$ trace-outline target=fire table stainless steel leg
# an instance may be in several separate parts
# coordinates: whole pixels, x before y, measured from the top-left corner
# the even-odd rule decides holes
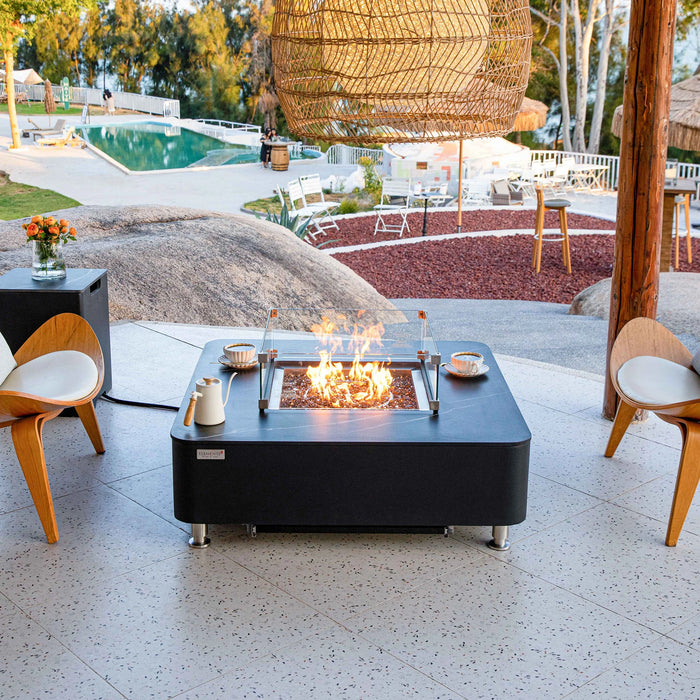
[[[207,535],[208,531],[208,526],[205,524],[197,524],[193,523],[191,526],[192,536],[189,540],[189,546],[192,548],[207,548],[210,544],[210,539]]]
[[[493,526],[492,531],[492,540],[488,542],[488,547],[497,551],[507,551],[510,547],[510,542],[507,540],[508,536],[509,526]]]

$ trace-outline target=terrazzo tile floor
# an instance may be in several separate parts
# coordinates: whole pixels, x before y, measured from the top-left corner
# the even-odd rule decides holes
[[[485,548],[489,527],[457,527],[450,538],[434,535],[261,534],[250,540],[241,526],[211,526],[212,547],[198,552],[187,547],[187,526],[173,518],[169,430],[175,413],[98,402],[97,410],[108,451],[95,456],[77,418],[59,418],[46,425],[45,445],[61,540],[48,546],[13,454],[9,430],[0,431],[3,475],[0,510],[0,698],[13,698],[388,698],[700,698],[700,505],[695,501],[676,549],[663,544],[679,455],[679,435],[655,418],[630,430],[613,460],[601,457],[611,424],[601,419],[602,377],[499,355],[499,362],[533,434],[528,518],[510,530],[511,550],[500,554]],[[138,322],[112,326],[113,396],[179,404],[202,345],[213,338],[257,338],[257,331]]]

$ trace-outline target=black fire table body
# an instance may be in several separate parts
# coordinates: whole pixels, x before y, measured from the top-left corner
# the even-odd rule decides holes
[[[430,411],[317,409],[258,410],[259,369],[240,372],[233,380],[224,423],[216,426],[183,425],[184,414],[196,380],[209,375],[221,379],[224,395],[231,371],[215,363],[228,339],[206,344],[171,432],[173,453],[174,514],[177,519],[193,525],[193,546],[208,544],[206,526],[213,523],[242,523],[262,529],[416,529],[462,525],[488,525],[494,527],[495,549],[507,548],[507,527],[525,520],[527,499],[530,432],[488,346],[473,342],[439,342],[439,348],[445,360],[458,350],[482,352],[490,371],[481,377],[465,379],[452,376],[441,367],[438,415]]]

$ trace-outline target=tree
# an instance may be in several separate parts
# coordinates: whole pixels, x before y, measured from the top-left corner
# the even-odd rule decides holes
[[[224,13],[215,2],[209,2],[189,17],[189,33],[192,40],[191,66],[196,94],[192,100],[192,109],[217,118],[239,119],[240,104],[241,80],[246,68],[244,59],[226,44],[229,33]]]
[[[140,0],[116,0],[114,7],[108,14],[109,33],[107,38],[110,69],[116,74],[120,87],[127,92],[140,93],[143,80],[147,73],[158,62],[157,33],[162,8]]]
[[[597,153],[599,149],[605,104],[609,58],[613,38],[625,23],[621,0],[560,0],[560,4],[537,2],[531,5],[531,12],[540,25],[537,29],[539,44],[543,51],[547,53],[557,69],[562,120],[562,137],[565,150],[585,151]],[[595,98],[588,139],[586,144],[586,126],[588,118],[588,103],[591,84],[591,64],[597,59]],[[570,52],[570,41],[572,45],[575,90],[573,141],[570,127],[572,114],[569,87],[571,65]],[[549,44],[551,30],[556,31],[556,51]]]
[[[80,9],[89,7],[93,4],[93,0],[0,0],[0,47],[5,65],[7,87],[8,109],[12,138],[11,148],[20,148],[20,136],[17,121],[14,84],[14,55],[18,41],[22,38],[30,39],[33,35],[37,21],[54,13],[60,11],[70,14],[77,15]]]
[[[276,116],[279,103],[274,88],[271,42],[272,19],[274,12],[272,0],[262,0],[259,6],[254,9],[252,20],[253,33],[251,38],[250,61],[250,66],[247,77],[250,90],[249,103],[251,120],[258,110],[263,114],[264,127],[277,128]]]
[[[49,79],[53,83],[57,83],[65,76],[69,76],[72,81],[80,85],[81,81],[80,59],[83,36],[85,30],[80,18],[62,12],[58,12],[49,17],[43,17],[36,22],[35,29],[36,38],[35,45],[36,57],[42,66],[42,77]]]
[[[100,62],[102,62],[102,70],[106,69],[106,52],[105,47],[107,32],[105,21],[107,4],[106,0],[98,0],[97,4],[86,13],[81,24],[83,34],[80,49],[85,81],[89,87],[96,87],[100,70]]]

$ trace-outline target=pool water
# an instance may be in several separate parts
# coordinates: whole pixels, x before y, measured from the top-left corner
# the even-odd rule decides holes
[[[153,122],[134,122],[116,125],[94,126],[82,126],[82,132],[86,141],[129,170],[140,171],[166,170],[200,166],[212,166],[256,162],[259,158],[259,148],[227,143],[211,137],[177,126]]]

